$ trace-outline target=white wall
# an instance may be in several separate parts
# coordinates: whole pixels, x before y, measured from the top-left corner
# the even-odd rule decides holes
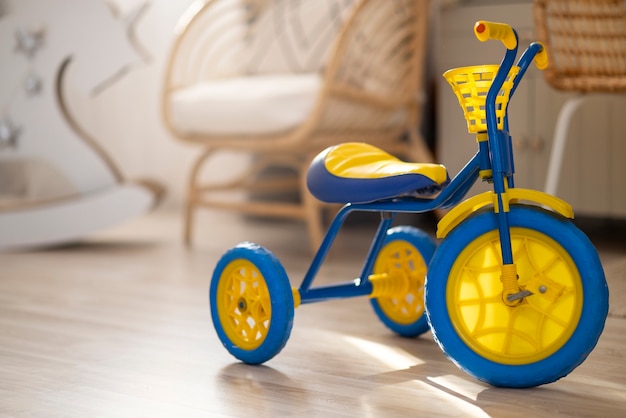
[[[134,25],[136,38],[150,55],[149,62],[138,63],[112,85],[89,100],[74,97],[70,97],[70,106],[82,127],[100,143],[128,179],[146,178],[155,179],[167,188],[167,196],[162,205],[168,207],[179,207],[183,196],[188,172],[193,156],[197,155],[198,149],[175,140],[166,129],[161,118],[161,85],[167,56],[173,37],[173,31],[178,18],[193,0],[151,0],[147,9]],[[144,2],[136,0],[110,0],[125,15]]]

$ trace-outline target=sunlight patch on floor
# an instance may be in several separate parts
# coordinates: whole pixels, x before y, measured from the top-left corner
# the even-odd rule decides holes
[[[416,357],[397,347],[392,347],[371,341],[349,336],[344,336],[343,340],[362,352],[369,355],[383,364],[395,370],[399,370],[408,369],[417,365],[424,364],[424,361]]]
[[[429,406],[437,410],[439,404],[444,405],[448,413],[452,410],[458,410],[463,416],[480,417],[488,417],[488,414],[475,404],[479,395],[485,388],[480,385],[453,375],[443,375],[445,376],[429,377],[427,381],[419,380],[412,380],[403,384],[404,388],[413,388],[422,391],[427,391],[433,394],[433,404]],[[359,338],[345,336],[341,338],[351,346],[394,370],[406,370],[424,364],[423,360],[408,353],[402,349]],[[363,400],[362,405],[364,411],[368,411],[368,402]]]
[[[442,375],[444,376],[428,377],[428,380],[448,390],[473,401],[477,401],[480,393],[485,390],[485,387],[481,385],[459,377],[454,375]]]

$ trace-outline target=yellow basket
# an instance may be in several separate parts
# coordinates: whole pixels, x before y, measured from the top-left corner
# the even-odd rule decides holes
[[[487,125],[485,113],[485,104],[488,91],[499,69],[499,65],[481,65],[458,68],[449,70],[443,74],[444,77],[452,87],[463,109],[469,132],[474,133],[483,132],[487,131]],[[519,67],[513,65],[496,99],[496,114],[498,129],[503,129],[504,118],[513,82],[520,69]]]

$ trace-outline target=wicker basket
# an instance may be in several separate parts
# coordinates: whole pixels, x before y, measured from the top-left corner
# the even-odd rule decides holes
[[[535,0],[534,5],[535,26],[538,38],[547,48],[551,63],[544,73],[547,82],[554,88],[566,91],[589,92],[626,92],[626,8],[623,0]]]

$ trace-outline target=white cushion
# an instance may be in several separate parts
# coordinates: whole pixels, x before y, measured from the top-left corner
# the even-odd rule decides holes
[[[172,93],[169,100],[171,123],[176,130],[185,134],[231,135],[252,135],[276,133],[297,127],[308,117],[314,106],[322,84],[321,78],[318,73],[306,74],[265,75],[219,79],[205,82],[178,90]]]

